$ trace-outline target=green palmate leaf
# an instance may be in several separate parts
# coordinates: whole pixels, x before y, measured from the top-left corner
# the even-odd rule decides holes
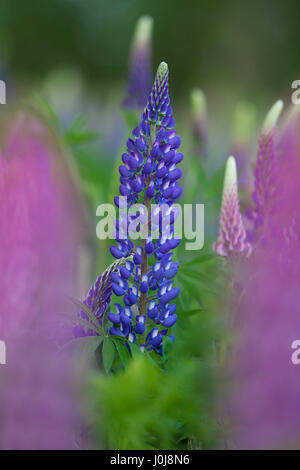
[[[110,337],[106,337],[104,340],[103,344],[102,355],[104,368],[107,373],[110,371],[114,360],[115,354],[115,347],[114,343]]]
[[[124,367],[128,366],[127,365],[130,360],[130,354],[124,342],[118,339],[115,339],[114,337],[113,342],[119,355],[121,361]]]
[[[197,270],[197,267],[198,266],[192,266],[196,269],[191,269],[191,266],[187,266],[183,265],[180,269],[181,274],[206,284],[215,284],[216,282],[216,276],[217,274],[215,270],[211,270],[205,269],[199,266]]]
[[[200,307],[203,308],[203,304],[199,286],[191,282],[182,275],[178,273],[178,280],[179,284],[184,288],[182,289],[188,293],[190,297],[197,301]]]
[[[192,266],[209,261],[216,258],[216,255],[212,253],[208,253],[203,255],[202,255],[188,261],[182,264],[182,266],[183,268]]]
[[[169,361],[170,355],[174,345],[173,341],[167,336],[164,336],[163,339],[163,358],[166,362]]]
[[[131,352],[133,357],[139,357],[143,354],[140,349],[138,345],[133,343],[131,344],[130,345]]]
[[[184,276],[194,281],[194,282],[197,281],[197,284],[193,284],[195,285],[199,288],[198,281],[201,285],[201,290],[204,291],[209,292],[214,295],[219,295],[222,288],[222,287],[219,282],[215,281],[215,283],[213,282],[213,278],[212,278],[203,273],[190,273],[188,276],[187,273],[184,273]]]
[[[135,359],[143,358],[143,359],[151,362],[152,364],[157,365],[157,360],[158,362],[160,358],[156,353],[154,357],[152,355],[152,351],[146,351],[142,352],[137,344],[133,343],[130,343],[130,347],[132,358]]]
[[[66,131],[64,136],[70,146],[84,143],[95,140],[99,137],[97,132],[91,131],[85,129],[85,121],[81,116],[77,116],[72,122],[70,126]]]
[[[162,357],[152,350],[153,351],[146,351],[143,353],[146,359],[151,363],[157,367],[163,368],[160,366],[163,366],[164,360]]]
[[[200,308],[196,309],[181,311],[180,314],[180,318],[184,318],[195,315],[199,313],[202,313],[200,312],[204,309],[199,309]]]
[[[184,275],[193,279],[199,280],[199,281],[203,280],[203,275],[205,278],[205,274],[204,276],[203,272],[190,269],[191,268],[187,267],[185,269],[184,265],[180,270],[182,275]]]
[[[198,284],[193,284],[193,287],[191,287],[192,283],[190,281],[189,283],[189,287],[190,285],[189,291],[194,299],[198,301],[199,306],[200,306],[202,310],[204,307],[204,302],[203,298],[205,297],[205,294],[209,294],[215,296],[219,296],[220,292],[216,289],[214,289],[207,285],[203,283],[200,289]],[[198,289],[198,291],[201,290],[201,295],[195,291]]]
[[[44,96],[38,93],[34,93],[32,96],[32,104],[33,105],[29,104],[29,108],[33,106],[42,117],[56,130],[60,132],[61,130],[59,119],[56,113]]]

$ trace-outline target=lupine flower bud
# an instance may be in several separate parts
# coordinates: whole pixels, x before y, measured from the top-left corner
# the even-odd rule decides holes
[[[199,89],[195,89],[191,91],[190,99],[191,111],[192,128],[194,143],[194,150],[195,154],[205,158],[207,157],[207,116],[206,99],[204,93]]]
[[[110,335],[122,335],[130,342],[138,341],[141,350],[152,349],[161,355],[163,337],[174,324],[177,318],[174,307],[168,304],[179,295],[179,288],[173,286],[173,281],[178,269],[178,264],[172,261],[172,250],[178,246],[180,239],[174,237],[174,223],[176,216],[172,208],[174,202],[181,194],[182,190],[178,183],[183,171],[176,165],[182,161],[183,154],[177,151],[182,142],[173,127],[175,123],[170,105],[168,89],[168,66],[163,61],[159,66],[153,86],[139,126],[135,128],[127,142],[127,151],[122,157],[123,165],[119,167],[120,177],[120,194],[127,197],[128,227],[122,240],[118,236],[120,229],[120,220],[116,222],[118,246],[111,246],[111,253],[117,260],[131,255],[133,261],[120,267],[110,275],[112,289],[115,295],[122,297],[125,307],[124,313],[116,303],[117,313],[109,312],[107,316],[113,325],[110,329]],[[146,233],[142,240],[135,240],[135,245],[130,239],[133,234],[133,223],[138,216],[130,216],[131,205],[140,203],[139,215],[142,221],[138,230],[143,231],[148,227],[147,220],[156,219],[151,230],[157,230],[156,236]],[[126,308],[135,305],[134,315],[126,314]],[[168,209],[165,213],[159,210],[162,204]],[[120,206],[120,198],[115,198],[116,206]],[[170,229],[166,236],[165,224]],[[156,209],[151,208],[152,203],[156,205]],[[151,291],[151,300],[147,297]],[[152,263],[147,262],[151,256]],[[146,342],[143,335],[147,335]]]
[[[239,207],[236,163],[234,157],[230,156],[227,161],[226,165],[224,181],[222,204],[220,216],[219,235],[218,240],[214,243],[213,248],[216,253],[221,256],[227,256],[235,254],[242,254],[249,255],[251,251],[251,245],[246,240],[246,235]]]
[[[265,226],[268,221],[269,217],[273,210],[274,201],[276,196],[275,191],[275,170],[276,162],[274,150],[274,130],[283,107],[283,103],[280,99],[273,106],[267,115],[264,122],[260,138],[255,171],[254,174],[255,180],[254,184],[255,188],[252,195],[253,204],[253,208],[248,208],[246,212],[247,217],[253,222],[253,231],[248,233],[250,238],[257,238],[264,239]]]
[[[138,21],[136,27],[133,40],[131,52],[130,67],[128,83],[128,94],[126,99],[124,102],[124,106],[128,108],[144,108],[146,104],[147,98],[150,91],[152,78],[151,65],[151,44],[153,21],[152,17],[148,16],[142,16]]]

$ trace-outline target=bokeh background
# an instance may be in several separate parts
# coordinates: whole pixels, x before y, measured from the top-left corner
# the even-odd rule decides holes
[[[125,82],[129,40],[137,18],[143,14],[151,14],[155,20],[154,49],[154,64],[158,63],[162,58],[168,58],[173,74],[173,89],[177,96],[183,95],[188,87],[200,82],[203,87],[214,89],[234,88],[239,93],[255,96],[259,93],[282,94],[299,71],[298,60],[299,41],[298,26],[300,8],[298,0],[290,0],[275,3],[269,0],[247,2],[214,0],[190,0],[184,3],[177,0],[112,0],[54,0],[50,2],[34,0],[1,0],[1,44],[0,49],[2,69],[9,73],[17,83],[31,83],[46,76],[58,66],[75,66],[83,76],[86,85],[98,88],[108,83],[121,86]]]
[[[9,90],[8,101],[12,102],[17,92],[44,84],[56,84],[56,96],[61,88],[66,87],[64,109],[72,105],[79,112],[92,103],[97,108],[97,113],[91,111],[85,115],[93,125],[107,140],[107,147],[117,149],[118,138],[109,132],[111,119],[116,119],[115,126],[121,125],[118,119],[118,106],[125,92],[128,65],[129,47],[135,23],[139,16],[150,13],[154,19],[153,52],[154,68],[162,60],[168,61],[171,72],[171,93],[174,98],[175,113],[179,106],[187,106],[189,89],[196,86],[201,88],[206,92],[210,106],[209,116],[213,122],[227,118],[239,98],[255,101],[260,114],[279,97],[289,99],[291,82],[298,78],[300,72],[298,59],[299,43],[298,23],[300,14],[300,6],[298,0],[290,0],[275,3],[270,0],[243,2],[236,0],[191,0],[184,2],[176,0],[84,0],[54,0],[50,2],[34,0],[0,0],[0,74],[7,79]],[[107,111],[103,119],[101,109]],[[57,99],[62,106],[61,95]]]
[[[6,117],[10,110],[29,100],[32,104],[32,95],[42,97],[57,117],[62,133],[68,133],[69,143],[77,145],[72,151],[77,161],[84,186],[94,206],[107,199],[107,184],[112,175],[113,161],[120,157],[128,131],[122,115],[122,103],[126,97],[130,52],[135,25],[141,15],[153,16],[152,54],[153,74],[161,60],[168,61],[170,72],[170,92],[178,131],[182,137],[184,153],[191,150],[190,91],[196,87],[202,89],[207,99],[208,157],[206,165],[213,170],[221,166],[229,154],[233,152],[240,132],[236,123],[241,117],[237,110],[241,102],[246,104],[246,109],[251,115],[246,137],[250,161],[255,162],[256,144],[260,127],[266,112],[277,99],[283,99],[287,107],[290,103],[291,85],[300,75],[298,55],[299,48],[298,19],[300,15],[300,4],[295,0],[274,3],[270,0],[255,0],[251,2],[194,0],[183,2],[175,0],[84,0],[54,0],[50,2],[34,0],[0,0],[0,77],[7,82],[7,105],[0,108],[0,115]],[[78,138],[78,128],[85,128],[83,134]],[[192,171],[187,178],[193,178]]]

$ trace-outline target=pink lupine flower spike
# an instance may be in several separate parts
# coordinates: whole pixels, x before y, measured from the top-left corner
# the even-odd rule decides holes
[[[251,247],[250,243],[246,241],[246,233],[240,212],[238,196],[237,177],[236,162],[234,157],[230,156],[227,161],[226,165],[223,190],[222,205],[220,214],[219,235],[217,240],[213,245],[213,250],[220,256],[225,256],[240,254],[248,256],[251,252]]]

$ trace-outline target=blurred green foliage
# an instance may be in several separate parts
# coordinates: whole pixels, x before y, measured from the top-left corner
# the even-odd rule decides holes
[[[238,88],[245,94],[256,95],[259,89],[266,93],[273,93],[271,100],[288,88],[299,72],[298,52],[299,48],[298,20],[300,11],[300,3],[296,0],[287,0],[275,3],[271,0],[255,0],[250,2],[213,0],[190,0],[184,3],[178,0],[115,0],[111,2],[104,0],[53,0],[49,2],[37,0],[2,0],[0,6],[0,57],[2,65],[14,79],[33,81],[61,64],[76,66],[82,71],[86,79],[100,87],[103,82],[115,83],[126,78],[129,45],[136,19],[143,14],[151,14],[154,18],[154,64],[167,59],[173,74],[172,91],[178,96],[193,85],[205,88]]]
[[[177,337],[176,342],[165,349],[165,354],[160,365],[153,358],[143,354],[136,348],[124,371],[106,376],[100,373],[94,374],[89,394],[89,398],[96,426],[104,446],[113,449],[184,449],[189,448],[191,440],[196,440],[202,448],[210,448],[216,445],[220,434],[215,422],[214,408],[217,395],[217,390],[214,378],[216,364],[213,359],[212,342],[218,335],[218,327],[212,316],[201,314],[191,323],[186,318],[181,320],[176,332]],[[108,353],[107,345],[103,351],[105,362],[111,362],[112,358],[111,348]],[[111,342],[109,348],[113,347]]]

